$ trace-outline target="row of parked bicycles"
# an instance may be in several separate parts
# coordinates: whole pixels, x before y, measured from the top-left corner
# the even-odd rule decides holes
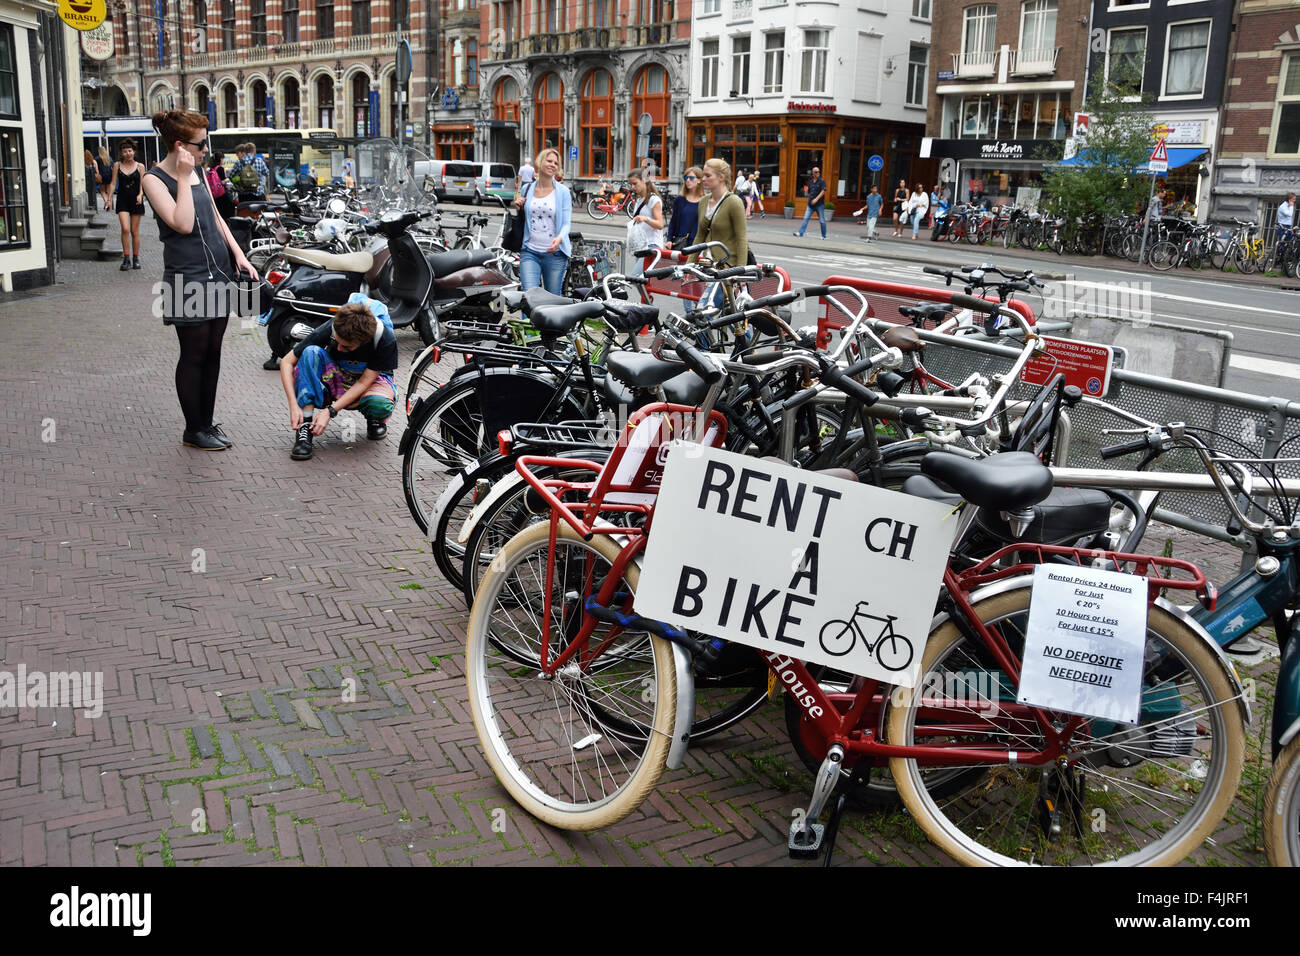
[[[443,574],[467,602],[466,669],[470,712],[487,762],[518,805],[554,827],[605,828],[633,812],[689,751],[756,713],[781,687],[789,744],[812,774],[810,800],[789,827],[790,854],[829,860],[845,805],[905,807],[932,842],[964,864],[1172,864],[1196,852],[1221,822],[1241,783],[1251,705],[1225,650],[1259,624],[1273,624],[1283,653],[1271,720],[1274,763],[1264,801],[1264,845],[1273,864],[1300,862],[1300,643],[1292,627],[1300,591],[1300,483],[1286,476],[1300,458],[1262,459],[1207,430],[1153,421],[1065,386],[1061,375],[1023,396],[1019,373],[1045,352],[1030,312],[1014,298],[1042,287],[1034,275],[983,267],[934,271],[962,291],[901,309],[901,322],[879,322],[862,290],[846,284],[795,288],[775,265],[731,265],[719,243],[672,251],[646,250],[638,276],[607,272],[588,256],[568,296],[506,286],[494,291],[492,316],[446,313],[407,376],[408,425],[399,445],[405,499]],[[864,483],[941,502],[957,515],[957,528],[939,592],[914,595],[935,607],[929,635],[881,633],[873,643],[883,667],[917,655],[928,681],[917,690],[788,657],[639,615],[635,603],[646,548],[674,519],[657,511],[665,461],[678,441],[788,463],[833,482]],[[1036,567],[1043,564],[1139,574],[1147,608],[1138,719],[1123,723],[1032,706],[1018,698]],[[1208,488],[1222,496],[1233,527],[1253,538],[1259,560],[1219,589],[1193,564],[1154,553],[1144,534],[1161,494]],[[1101,409],[1114,420],[1101,457],[1140,456],[1136,470],[1066,468],[1070,416]],[[941,375],[926,365],[926,348],[967,340],[1008,344],[1016,351],[1008,370]],[[831,343],[795,318],[813,303],[841,317]],[[871,581],[842,598],[855,612],[840,638],[870,619]]]

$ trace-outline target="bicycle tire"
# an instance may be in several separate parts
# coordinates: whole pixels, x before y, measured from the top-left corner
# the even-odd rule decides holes
[[[619,552],[619,546],[603,535],[586,542],[564,523],[559,526],[553,555],[548,546],[548,522],[526,529],[506,546],[475,598],[466,637],[466,676],[471,716],[484,754],[497,779],[523,809],[548,824],[568,830],[588,830],[612,825],[640,806],[664,770],[673,728],[677,688],[671,645],[658,636],[623,632],[593,661],[568,665],[557,679],[540,679],[541,649],[538,645],[534,667],[526,668],[500,652],[489,638],[494,627],[532,634],[541,631],[542,596],[534,593],[545,579],[548,556],[555,563],[551,614],[557,636],[580,622],[585,586],[571,599],[567,589],[580,581],[601,580]],[[620,719],[640,732],[612,728],[592,712],[593,700],[604,710],[619,710]],[[624,573],[622,586],[634,594],[640,570],[631,564]],[[609,635],[609,626],[599,625],[590,640],[597,643]]]
[[[1051,841],[1036,827],[1042,771],[1023,763],[989,766],[988,780],[948,798],[927,791],[926,770],[913,758],[891,758],[891,771],[905,806],[933,842],[960,863],[974,865],[1113,863],[1124,865],[1173,865],[1187,856],[1213,831],[1233,800],[1244,760],[1245,736],[1231,681],[1197,633],[1163,607],[1154,605],[1148,616],[1148,650],[1175,655],[1183,666],[1179,686],[1161,682],[1156,685],[1178,694],[1180,708],[1175,717],[1138,726],[1139,738],[1109,731],[1091,739],[1085,735],[1094,722],[1085,723],[1066,756],[1070,773],[1085,779],[1091,772],[1105,780],[1105,791],[1092,790],[1093,806],[1057,793],[1057,803],[1075,814],[1077,824],[1064,823],[1060,838]],[[1004,729],[986,714],[1016,696],[1000,679],[996,699],[978,700],[969,712],[990,729],[951,735],[987,748],[1015,749],[1024,758],[1033,751],[1039,728],[1027,718]],[[968,673],[973,667],[988,670],[986,649],[970,643],[951,619],[930,634],[922,667],[923,674]],[[976,615],[989,627],[999,629],[1013,651],[1022,646],[1031,588],[1022,587],[985,598],[975,606]],[[920,697],[905,691],[891,698],[886,737],[894,745],[913,746]],[[1136,749],[1143,739],[1151,749],[1171,741],[1168,751],[1188,747],[1187,753],[1167,756],[1169,763],[1187,756],[1186,769],[1173,773],[1174,784],[1164,791],[1171,774],[1150,752]],[[1190,803],[1180,817],[1156,802],[1185,799],[1183,793],[1191,793]],[[1136,762],[1126,769],[1109,765],[1104,758],[1115,751]],[[1134,803],[1121,808],[1118,803],[1139,789]],[[1065,839],[1066,828],[1077,830],[1077,839]],[[1202,695],[1186,709],[1189,695]]]
[[[1263,797],[1264,818],[1263,839],[1266,856],[1271,866],[1300,867],[1300,736],[1296,736],[1284,747],[1274,762]]]
[[[1222,271],[1230,259],[1230,245],[1222,239],[1216,237],[1210,240],[1207,255],[1208,260],[1213,267]]]
[[[607,209],[600,208],[601,203],[595,198],[589,198],[587,204],[587,211],[589,216],[596,220],[602,220],[608,217],[609,213]]]
[[[1177,245],[1169,241],[1165,240],[1159,242],[1150,250],[1149,257],[1150,266],[1158,271],[1169,271],[1177,263],[1179,256]]]
[[[439,497],[429,517],[428,539],[435,562],[446,581],[464,594],[463,563],[465,548],[459,541],[459,534],[480,496],[480,482],[486,481],[490,487],[513,471],[514,463],[512,459],[489,455],[483,458],[473,467],[463,469],[450,479],[446,488]],[[466,600],[467,607],[473,602]]]
[[[1232,254],[1232,264],[1237,271],[1243,274],[1253,274],[1256,267],[1256,261],[1254,257],[1247,249],[1240,245],[1234,247]]]

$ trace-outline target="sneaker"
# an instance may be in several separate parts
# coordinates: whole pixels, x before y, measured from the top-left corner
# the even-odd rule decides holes
[[[129,256],[124,256],[122,263],[120,267],[119,271],[127,271],[131,269],[131,262]]]
[[[280,359],[273,354],[263,363],[262,368],[265,370],[278,370],[280,363]]]
[[[208,434],[215,438],[228,448],[233,447],[233,443],[221,428],[220,423],[215,423],[206,430]]]
[[[367,419],[367,436],[368,440],[375,441],[384,439],[387,434],[386,422]]]
[[[131,268],[134,270],[140,270],[141,268],[140,260],[138,255],[134,255],[132,258],[132,264]]]
[[[295,443],[291,451],[291,458],[298,461],[311,459],[313,453],[312,444],[311,424],[310,420],[305,420],[296,432]]]
[[[222,451],[229,447],[219,439],[211,434],[207,429],[195,432],[187,431],[183,434],[183,442],[185,446],[206,450]]]
[[[801,233],[797,231],[793,231],[792,234],[793,235],[797,237],[801,237]]]

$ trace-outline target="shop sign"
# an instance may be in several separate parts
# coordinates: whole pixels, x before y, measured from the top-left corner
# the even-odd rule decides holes
[[[834,113],[838,110],[834,104],[818,103],[804,103],[791,101],[787,103],[787,110],[790,112],[809,112]]]
[[[59,0],[59,17],[70,26],[80,31],[92,30],[104,23],[107,15],[105,0]]]
[[[111,59],[115,51],[112,25],[110,21],[106,21],[92,30],[81,32],[80,37],[82,51],[90,58],[99,61]]]
[[[1153,140],[1164,139],[1168,145],[1198,145],[1204,143],[1205,131],[1205,120],[1178,120],[1176,121],[1162,121],[1155,124],[1152,129]]]
[[[933,155],[960,160],[1004,161],[1009,160],[1040,160],[1046,148],[1052,151],[1052,158],[1059,157],[1064,146],[1063,140],[1011,140],[983,141],[968,139],[935,140],[932,150]]]

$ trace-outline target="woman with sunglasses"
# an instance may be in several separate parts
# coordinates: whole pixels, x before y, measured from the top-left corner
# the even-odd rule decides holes
[[[207,118],[199,113],[174,110],[155,113],[151,121],[167,149],[166,157],[143,176],[143,190],[157,218],[163,249],[163,282],[155,286],[156,304],[165,324],[175,326],[181,350],[174,378],[185,423],[183,444],[204,450],[224,450],[232,444],[213,419],[221,356],[222,342],[229,314],[237,299],[239,273],[259,278],[219,215],[203,174]]]
[[[699,204],[704,195],[699,167],[691,166],[684,172],[682,181],[683,192],[675,199],[667,232],[667,241],[665,247],[671,249],[675,246],[689,245],[697,230],[699,219]]]

